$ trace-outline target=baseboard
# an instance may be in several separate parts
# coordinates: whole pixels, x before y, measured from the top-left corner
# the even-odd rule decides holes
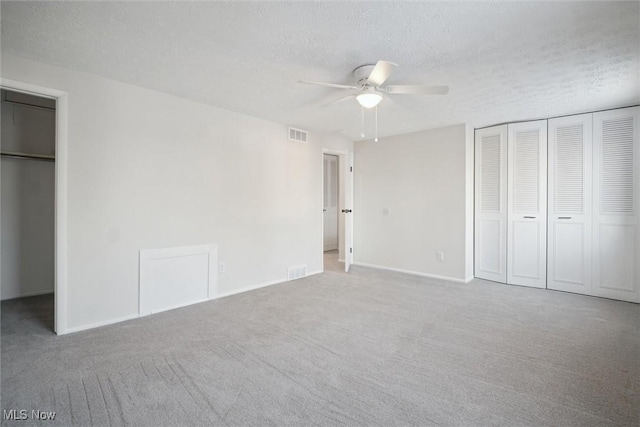
[[[217,295],[213,298],[207,300],[199,301],[178,306],[168,308],[152,313],[153,314],[200,303],[230,296],[258,289],[277,284],[289,282],[285,280],[278,279],[273,281],[265,282],[236,290]],[[141,316],[137,313],[117,318],[75,327],[67,328],[64,332],[57,334],[60,335],[73,333],[109,325],[134,319],[141,318]],[[309,272],[306,276],[300,278],[300,279],[322,273],[322,271]]]
[[[408,274],[436,279],[451,281],[459,283],[468,283],[468,281],[464,279],[455,278],[446,276],[431,274],[420,272],[389,267],[366,263],[358,262],[354,262],[353,265],[361,266],[383,270],[391,271]]]
[[[140,317],[138,313],[128,315],[117,318],[99,322],[79,326],[75,327],[66,328],[63,334],[66,334],[78,332],[86,330],[100,327],[122,322],[130,320],[139,318]]]
[[[475,279],[475,277],[473,276],[471,276],[467,278],[464,283],[468,283]]]
[[[315,272],[310,272],[305,276],[298,279],[290,280],[282,279],[278,279],[246,287],[240,289],[227,292],[220,294],[213,298],[214,299],[222,298],[242,293],[247,292],[274,285],[284,283],[301,279],[314,275],[322,273],[322,271],[313,271]]]
[[[346,261],[343,259],[338,259],[338,262],[344,263]]]
[[[201,300],[197,300],[188,302],[181,304],[169,306],[152,310],[150,314],[154,314],[172,310],[204,302],[211,300],[209,299],[199,299]],[[145,317],[149,314],[145,314],[144,316],[140,315],[140,317]]]
[[[52,288],[53,289],[41,290],[33,291],[20,294],[20,295],[8,297],[9,298],[2,298],[2,301],[6,301],[14,299],[28,297],[50,294],[54,293],[54,289]]]
[[[286,280],[281,280],[276,280],[265,282],[259,284],[246,287],[240,289],[227,292],[216,295],[213,299],[225,298],[226,297],[246,292],[266,287],[271,286],[277,284],[286,282]]]

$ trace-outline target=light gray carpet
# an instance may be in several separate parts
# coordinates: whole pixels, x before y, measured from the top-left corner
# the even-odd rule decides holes
[[[38,297],[2,302],[2,409],[37,409],[57,412],[56,422],[39,425],[159,426],[178,425],[474,425],[638,426],[640,422],[640,305],[602,299],[477,281],[466,285],[354,267],[351,274],[332,272],[94,330],[58,337],[50,333],[52,297]],[[37,423],[21,421],[2,424],[23,426]]]

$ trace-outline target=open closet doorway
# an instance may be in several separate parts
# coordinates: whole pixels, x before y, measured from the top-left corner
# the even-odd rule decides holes
[[[322,191],[323,219],[322,225],[323,235],[323,270],[340,272],[349,271],[352,257],[352,192],[353,184],[351,155],[346,152],[323,149],[323,187]]]
[[[56,99],[4,89],[0,90],[1,104],[0,214],[2,235],[1,244],[1,277],[0,296],[3,314],[19,310],[21,316],[10,316],[32,323],[34,327],[45,328],[55,332],[55,271],[56,255],[55,251],[56,195]],[[3,329],[12,326],[3,324]]]

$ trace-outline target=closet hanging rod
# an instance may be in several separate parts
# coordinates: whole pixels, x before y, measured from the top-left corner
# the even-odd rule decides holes
[[[55,162],[55,156],[24,153],[16,152],[8,152],[2,151],[0,154],[3,157],[18,159],[33,160],[48,161]]]
[[[27,106],[32,108],[41,109],[52,111],[54,111],[57,109],[54,107],[49,107],[43,106],[27,103],[9,100],[4,98],[3,102],[5,102],[13,104]]]

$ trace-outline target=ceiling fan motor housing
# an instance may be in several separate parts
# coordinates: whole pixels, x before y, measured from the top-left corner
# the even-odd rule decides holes
[[[353,72],[357,85],[361,87],[371,86],[368,81],[369,76],[375,67],[375,64],[370,64],[368,65],[364,65],[356,68]]]

